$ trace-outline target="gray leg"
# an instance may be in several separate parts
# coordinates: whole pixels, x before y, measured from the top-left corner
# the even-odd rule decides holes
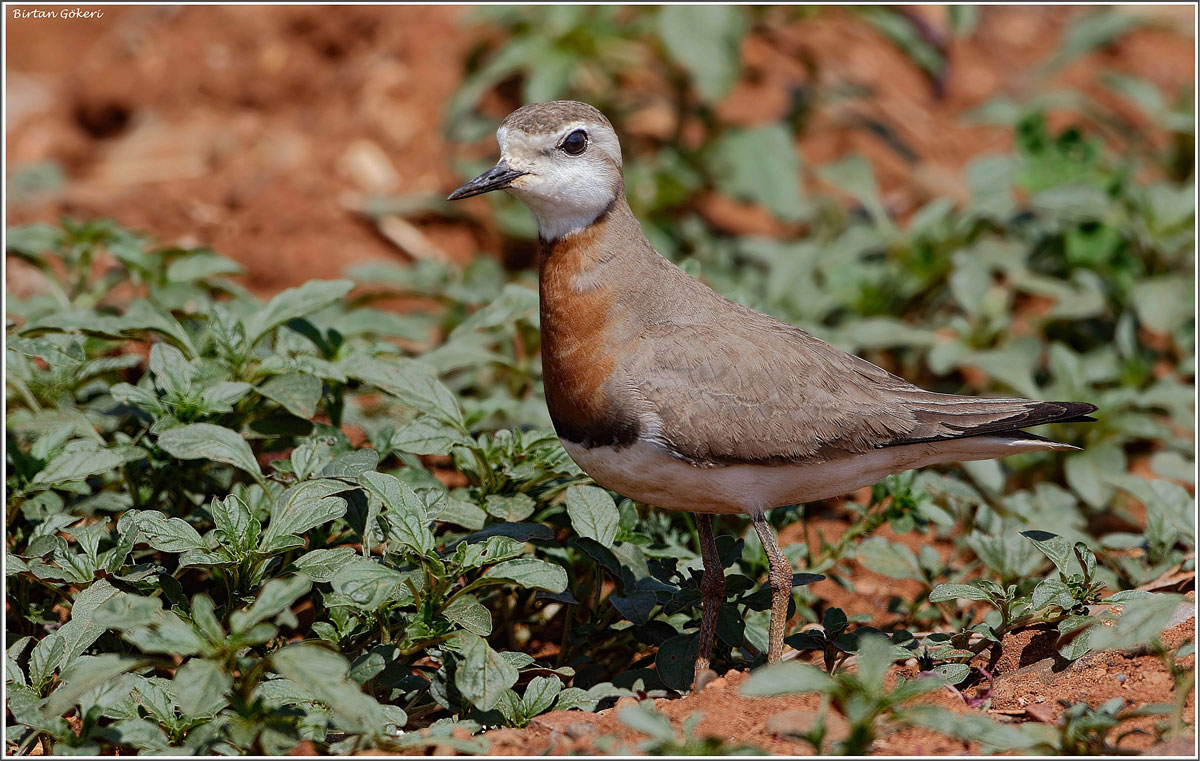
[[[781,660],[788,606],[791,594],[793,570],[787,558],[783,555],[764,515],[753,518],[753,525],[765,550],[769,566],[769,583],[772,590],[772,608],[769,627],[769,640],[768,663],[775,663]]]
[[[696,523],[704,572],[701,583],[702,601],[702,618],[698,646],[698,656],[695,664],[693,688],[698,691],[715,675],[709,668],[712,647],[714,642],[718,611],[723,600],[725,585],[724,571],[719,557],[712,526],[712,516],[708,514],[697,514]]]

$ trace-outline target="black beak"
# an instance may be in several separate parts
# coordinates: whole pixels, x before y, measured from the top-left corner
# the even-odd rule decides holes
[[[503,160],[477,177],[460,186],[446,198],[452,201],[466,198],[507,187],[517,178],[528,173],[509,168]]]

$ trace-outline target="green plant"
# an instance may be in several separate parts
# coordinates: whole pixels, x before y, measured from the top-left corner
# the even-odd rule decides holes
[[[1126,722],[1140,717],[1156,715],[1169,711],[1168,707],[1153,704],[1138,708],[1123,708],[1124,700],[1116,697],[1097,707],[1062,700],[1058,703],[1066,709],[1055,724],[1035,722],[1014,725],[1000,723],[978,713],[952,713],[929,706],[914,706],[906,717],[912,724],[943,733],[971,743],[978,743],[983,753],[1002,753],[1013,752],[1024,755],[1134,755],[1137,751],[1118,747],[1120,740],[1130,735],[1146,733],[1141,728],[1122,730],[1110,741],[1110,736]]]
[[[1044,743],[1037,749],[1057,754],[1072,755],[1093,755],[1120,754],[1119,742],[1126,736],[1144,732],[1140,728],[1118,732],[1110,742],[1109,737],[1123,722],[1143,716],[1160,714],[1169,712],[1169,706],[1151,705],[1136,709],[1123,707],[1124,699],[1114,698],[1095,708],[1082,703],[1072,705],[1066,701],[1060,701],[1065,710],[1056,726],[1057,736],[1053,741]]]
[[[967,660],[1000,641],[1005,634],[1019,628],[1036,624],[1052,624],[1059,633],[1059,655],[1073,661],[1091,650],[1114,646],[1127,647],[1148,642],[1159,634],[1182,599],[1179,595],[1155,595],[1139,590],[1120,591],[1106,598],[1100,595],[1106,583],[1095,578],[1097,567],[1095,555],[1082,543],[1071,545],[1060,536],[1042,531],[1021,532],[1056,566],[1057,574],[1038,581],[1035,586],[1013,584],[1003,587],[987,579],[978,579],[966,584],[941,584],[929,594],[929,601],[935,604],[957,599],[986,603],[996,608],[983,622],[964,628],[955,634],[931,634],[925,642],[934,646],[931,657]],[[1097,642],[1092,642],[1092,630],[1105,618],[1091,609],[1118,605],[1127,608],[1124,624],[1112,629],[1098,629]]]
[[[564,489],[585,481],[551,437],[535,431],[472,431],[481,415],[466,412],[430,365],[410,359],[380,338],[397,323],[347,298],[352,282],[312,282],[260,304],[220,279],[237,265],[208,251],[150,250],[148,240],[102,223],[12,230],[9,248],[68,285],[10,310],[23,318],[8,334],[7,567],[12,598],[10,632],[15,634],[6,672],[21,748],[65,742],[68,746],[285,752],[303,739],[340,752],[371,745],[399,747],[403,727],[514,706],[507,688],[532,678],[519,709],[500,713],[513,724],[552,707],[592,706],[611,691],[561,687],[575,672],[492,647],[493,604],[523,617],[547,605],[534,594],[563,595],[572,559],[557,553],[551,526],[525,521],[537,510],[613,547],[619,513],[608,494],[588,486],[586,515],[560,502]],[[417,453],[449,453],[469,485],[450,491],[421,463]],[[464,318],[460,333],[509,315],[502,298]],[[66,730],[61,716],[73,709],[85,721],[82,735]],[[142,296],[128,305],[110,297],[120,285]],[[343,426],[358,427],[370,448],[350,443]],[[68,612],[69,622],[52,631],[56,605]],[[306,605],[315,617],[302,625],[295,610]]]
[[[832,708],[844,717],[849,726],[846,738],[826,748],[826,722],[821,718],[814,722],[811,730],[802,737],[818,754],[828,752],[843,755],[865,755],[887,722],[906,723],[904,704],[943,685],[943,679],[934,675],[908,679],[901,678],[889,689],[885,682],[888,669],[897,657],[907,657],[909,653],[876,634],[861,635],[857,651],[855,672],[844,670],[831,675],[811,665],[802,663],[782,663],[765,667],[753,673],[743,686],[742,693],[751,696],[766,696],[807,692],[815,692],[822,697],[821,714]]]

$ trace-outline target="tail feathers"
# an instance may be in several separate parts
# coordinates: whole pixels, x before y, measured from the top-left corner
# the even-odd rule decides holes
[[[936,394],[925,392],[908,401],[919,424],[907,437],[888,442],[887,446],[957,439],[991,434],[1006,437],[1010,435],[1018,439],[1043,442],[1043,449],[1077,449],[1061,443],[1054,447],[1045,446],[1050,440],[1021,432],[1023,428],[1058,422],[1091,422],[1095,420],[1088,414],[1097,410],[1095,405],[1084,402],[1044,402],[1021,399],[996,399]]]

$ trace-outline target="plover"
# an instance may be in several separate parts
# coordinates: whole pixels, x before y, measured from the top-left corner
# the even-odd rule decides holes
[[[545,396],[556,431],[568,455],[599,485],[652,506],[695,513],[701,547],[703,604],[695,672],[697,685],[708,668],[725,581],[712,530],[712,514],[746,514],[766,549],[772,594],[768,662],[780,660],[793,573],[766,520],[769,508],[835,497],[875,483],[888,474],[937,463],[986,459],[1039,450],[1070,450],[1076,447],[1021,432],[1022,428],[1053,422],[1087,420],[1094,404],[951,395],[929,392],[785,323],[724,298],[654,251],[626,202],[619,137],[606,117],[592,106],[571,100],[525,105],[505,118],[496,133],[502,156],[495,166],[452,192],[450,201],[502,189],[527,204],[539,229],[539,290]]]

